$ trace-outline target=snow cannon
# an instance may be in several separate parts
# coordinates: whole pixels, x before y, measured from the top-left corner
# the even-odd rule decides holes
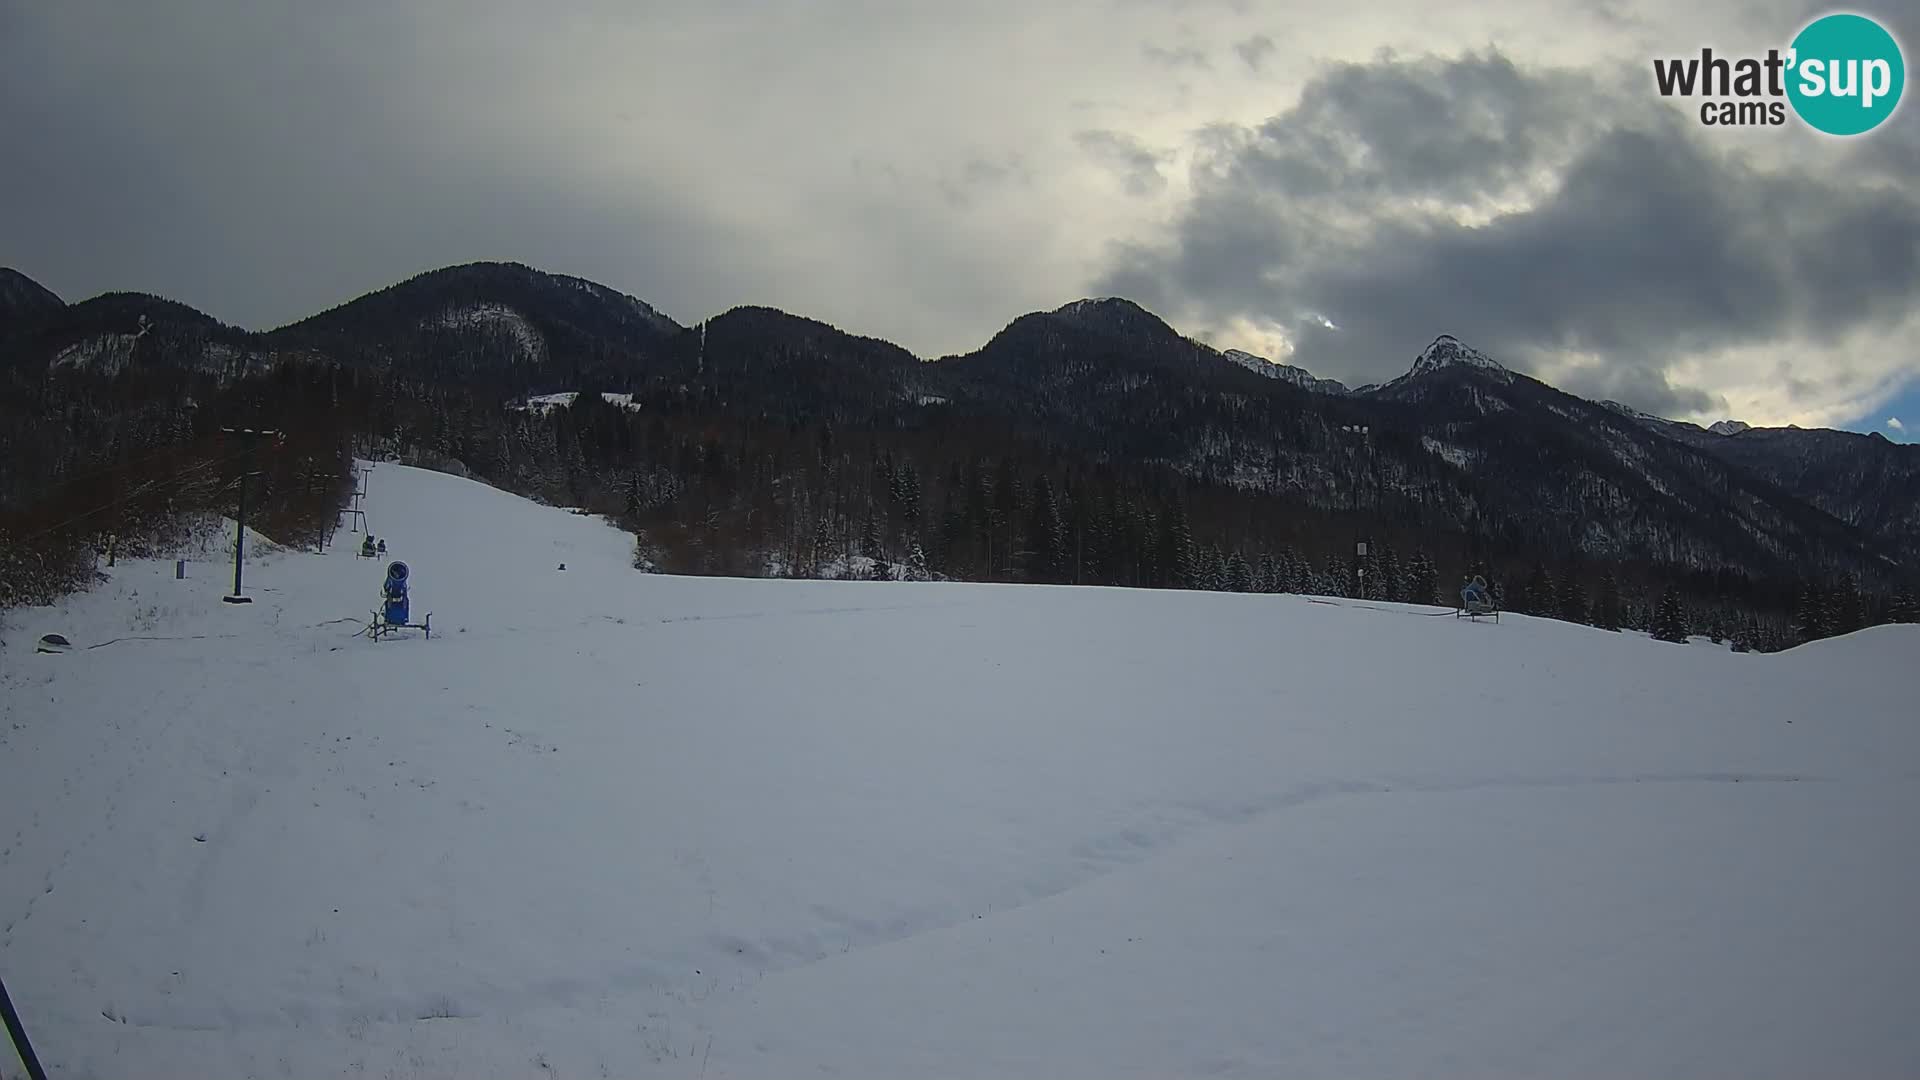
[[[384,607],[383,617],[387,623],[402,626],[408,622],[410,605],[408,596],[409,570],[405,562],[395,561],[389,565],[383,589]]]

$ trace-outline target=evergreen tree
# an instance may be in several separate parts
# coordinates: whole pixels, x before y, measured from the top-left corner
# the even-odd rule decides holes
[[[1614,571],[1610,568],[1604,572],[1600,582],[1598,595],[1593,606],[1593,625],[1604,630],[1619,631],[1623,623],[1622,600]]]
[[[1903,582],[1895,594],[1888,611],[1888,621],[1897,624],[1912,624],[1920,621],[1920,608],[1916,608],[1916,598],[1911,586]]]
[[[1551,617],[1559,615],[1552,577],[1543,565],[1535,563],[1522,586],[1517,610],[1529,615]]]
[[[1284,551],[1280,560],[1281,570],[1279,581],[1279,591],[1288,594],[1301,594],[1306,592],[1306,578],[1310,568],[1301,554],[1296,548],[1290,546]]]
[[[1803,587],[1797,603],[1794,618],[1794,628],[1800,642],[1804,643],[1829,637],[1830,629],[1826,609],[1825,596],[1814,583],[1808,582]]]
[[[1329,555],[1326,560],[1322,584],[1313,591],[1350,598],[1356,595],[1350,564],[1336,555]]]
[[[1438,568],[1426,552],[1422,550],[1416,552],[1409,572],[1406,597],[1410,603],[1429,605],[1438,604]]]
[[[1255,590],[1264,593],[1275,593],[1283,591],[1279,559],[1270,551],[1266,551],[1261,557],[1256,578]]]
[[[1209,544],[1204,549],[1204,553],[1201,557],[1202,563],[1201,577],[1199,587],[1209,591],[1222,591],[1226,584],[1226,567],[1223,554],[1217,546]]]
[[[1688,628],[1679,593],[1674,585],[1669,585],[1664,589],[1652,618],[1652,636],[1657,640],[1675,643],[1687,643]]]
[[[1858,590],[1856,580],[1849,572],[1841,580],[1832,599],[1833,617],[1831,627],[1832,634],[1837,636],[1854,632],[1862,628],[1864,624],[1862,599]]]
[[[1050,483],[1044,475],[1038,480],[1032,497],[1025,543],[1026,563],[1029,581],[1056,582],[1061,580],[1066,561],[1066,540],[1064,523]]]
[[[1166,536],[1162,545],[1161,555],[1163,563],[1162,582],[1167,587],[1185,589],[1198,587],[1200,573],[1195,545],[1184,508],[1176,505],[1168,512]]]
[[[1559,605],[1558,617],[1567,622],[1579,624],[1589,624],[1591,620],[1586,592],[1576,573],[1568,572],[1562,579],[1558,597]]]
[[[1402,602],[1405,598],[1404,572],[1398,554],[1391,544],[1382,545],[1380,556],[1374,568],[1378,575],[1378,583],[1370,587],[1375,596],[1386,602]]]
[[[912,523],[919,521],[922,496],[921,486],[917,472],[910,461],[894,472],[894,497],[902,520]]]
[[[1227,563],[1226,580],[1226,588],[1230,591],[1242,593],[1252,591],[1253,573],[1243,552],[1236,550]]]
[[[932,576],[927,557],[920,541],[916,538],[911,542],[908,563],[908,570],[911,581],[926,581],[931,580]]]

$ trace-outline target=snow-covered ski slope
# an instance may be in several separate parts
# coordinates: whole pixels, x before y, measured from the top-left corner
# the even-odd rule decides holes
[[[385,1077],[1894,1077],[1920,1074],[1920,730],[1915,627],[1883,628],[1768,657],[1675,646],[1510,615],[1497,625],[1272,596],[1006,586],[686,579],[632,571],[630,539],[603,524],[448,476],[380,464],[368,484],[370,526],[413,571],[415,613],[433,612],[433,641],[353,638],[375,602],[384,564],[354,559],[348,533],[327,556],[278,553],[249,566],[250,607],[224,606],[225,566],[124,563],[96,593],[10,616],[0,731],[0,971],[56,1078]],[[73,653],[36,655],[31,641],[52,630],[73,639]]]

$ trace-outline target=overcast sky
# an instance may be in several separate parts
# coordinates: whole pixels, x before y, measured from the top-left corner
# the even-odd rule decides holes
[[[74,301],[113,288],[161,293],[243,326],[265,330],[441,264],[495,258],[585,276],[639,296],[686,324],[742,303],[769,303],[935,356],[975,348],[1016,315],[1088,295],[1128,295],[1187,333],[1360,383],[1397,375],[1436,334],[1450,333],[1569,390],[1683,418],[1856,425],[1905,439],[1920,356],[1920,113],[1912,101],[1871,135],[1835,141],[1797,127],[1714,130],[1653,94],[1652,57],[1779,48],[1822,6],[1771,2],[1313,0],[824,0],[763,5],[733,0],[326,0],[0,0],[0,258]],[[1920,1],[1859,8],[1890,26],[1915,60]]]

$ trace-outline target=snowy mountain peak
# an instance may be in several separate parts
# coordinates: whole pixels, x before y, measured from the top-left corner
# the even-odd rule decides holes
[[[1066,304],[1049,313],[1052,319],[1086,330],[1129,339],[1168,342],[1179,340],[1179,335],[1164,320],[1130,300],[1118,297],[1082,299]]]
[[[1725,436],[1737,435],[1750,429],[1750,425],[1744,422],[1735,420],[1723,420],[1710,425],[1708,429],[1712,433]]]
[[[1109,296],[1098,298],[1085,298],[1063,305],[1055,310],[1055,314],[1079,317],[1101,314],[1125,314],[1146,313],[1138,305],[1127,299]]]
[[[1454,366],[1466,366],[1507,374],[1508,369],[1484,354],[1464,344],[1450,335],[1441,335],[1435,339],[1417,359],[1407,375],[1417,376]]]

